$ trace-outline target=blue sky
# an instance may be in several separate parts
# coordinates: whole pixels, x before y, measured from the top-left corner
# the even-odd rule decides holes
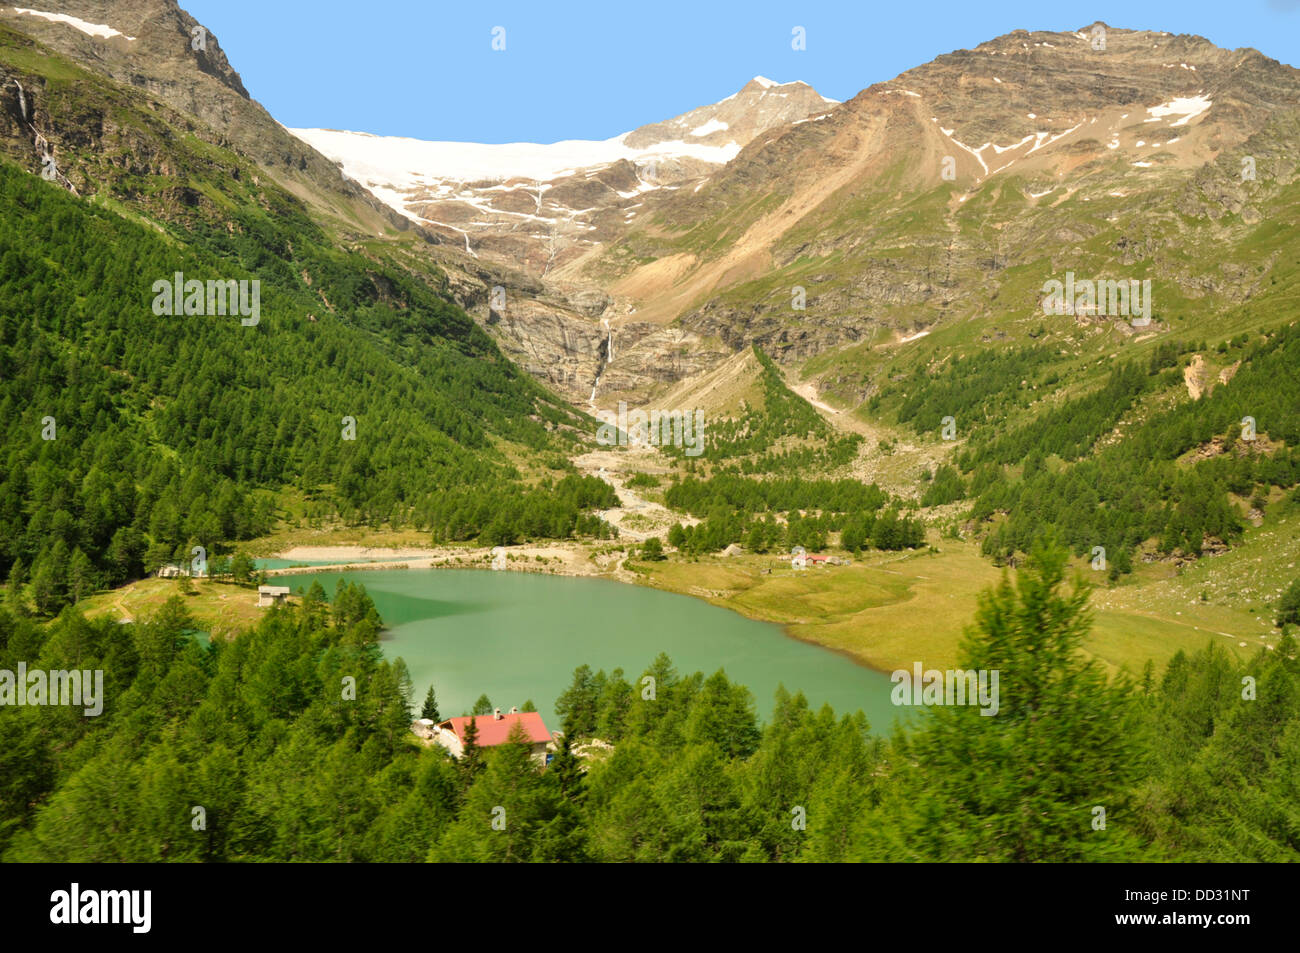
[[[782,82],[801,79],[833,99],[846,100],[862,89],[955,49],[967,48],[1015,29],[1072,31],[1100,19],[1114,26],[1199,34],[1228,49],[1247,45],[1287,64],[1300,65],[1300,0],[1256,0],[1172,2],[1019,2],[916,2],[881,5],[867,0],[715,3],[662,0],[646,3],[440,2],[436,0],[181,0],[181,5],[216,35],[253,96],[286,126],[339,128],[426,139],[499,142],[609,137],[726,97],[757,74]],[[793,27],[806,29],[806,50],[791,49]],[[505,27],[505,51],[492,51],[492,29]]]

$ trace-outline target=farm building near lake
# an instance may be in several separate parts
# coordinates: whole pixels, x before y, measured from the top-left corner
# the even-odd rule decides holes
[[[258,589],[258,607],[266,607],[285,602],[291,590],[286,586],[280,586],[260,585]]]
[[[504,715],[498,707],[491,716],[464,716],[447,719],[435,725],[425,723],[428,719],[421,719],[412,726],[417,735],[434,740],[448,750],[455,758],[463,756],[465,731],[470,721],[475,720],[478,733],[477,745],[482,748],[494,747],[506,743],[516,725],[521,725],[530,746],[530,755],[545,764],[547,747],[551,737],[540,714],[536,712],[519,712],[516,708]]]

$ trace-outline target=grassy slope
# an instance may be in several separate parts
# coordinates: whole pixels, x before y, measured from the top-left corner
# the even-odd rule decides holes
[[[886,671],[911,666],[914,661],[945,668],[957,664],[961,634],[976,614],[978,594],[998,582],[1002,573],[981,556],[973,543],[943,540],[937,553],[867,553],[852,566],[795,571],[778,556],[717,557],[636,566],[650,585],[700,597],[753,618],[785,624],[790,635],[845,653],[864,664]],[[1263,644],[1276,644],[1271,601],[1294,574],[1300,545],[1300,516],[1292,515],[1249,531],[1241,547],[1193,566],[1180,576],[1164,564],[1141,568],[1133,581],[1110,590],[1099,584],[1093,591],[1094,627],[1085,649],[1113,670],[1139,674],[1148,658],[1160,666],[1179,650],[1195,651],[1212,639],[1245,659]],[[1199,603],[1199,591],[1213,585],[1210,604]],[[1086,582],[1096,580],[1083,561],[1076,566]]]
[[[257,590],[253,588],[199,579],[194,581],[195,594],[182,597],[199,626],[205,631],[216,635],[232,634],[255,625],[267,610],[257,608]],[[119,588],[99,593],[79,603],[77,608],[89,617],[109,614],[124,622],[152,616],[172,595],[181,595],[179,579],[146,578]]]

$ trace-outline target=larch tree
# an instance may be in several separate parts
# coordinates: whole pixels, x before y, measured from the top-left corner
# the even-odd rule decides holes
[[[1132,828],[1131,791],[1143,772],[1134,722],[1134,692],[1124,676],[1112,681],[1100,663],[1080,651],[1089,629],[1088,586],[1079,578],[1068,591],[1063,586],[1068,553],[1054,546],[1039,544],[1013,581],[1006,573],[999,585],[982,595],[975,623],[962,645],[961,670],[984,673],[991,687],[993,671],[999,673],[996,707],[968,704],[931,707],[916,737],[899,744],[890,822],[894,859],[969,859],[1024,862],[1110,860],[1132,857],[1138,840]]]

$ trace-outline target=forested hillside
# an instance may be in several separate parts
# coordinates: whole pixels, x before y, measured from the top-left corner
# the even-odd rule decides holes
[[[31,585],[31,597],[42,613],[175,560],[188,562],[196,545],[215,555],[236,541],[263,535],[275,525],[281,491],[290,490],[319,516],[352,525],[416,527],[457,539],[609,533],[585,508],[612,505],[607,484],[572,477],[557,494],[550,488],[573,469],[564,461],[585,420],[520,372],[446,293],[446,276],[414,253],[358,245],[355,236],[317,221],[303,201],[266,179],[250,160],[202,139],[184,117],[43,50],[22,35],[0,30],[0,71],[24,89],[20,115],[48,126],[94,129],[99,138],[65,144],[58,157],[94,195],[80,195],[0,158],[0,408],[9,423],[0,439],[0,576]],[[154,283],[178,274],[202,282],[259,281],[259,315],[247,324],[236,313],[157,314]],[[7,139],[6,151],[21,153],[24,143]]]
[[[274,517],[274,492],[287,484],[330,503],[342,520],[405,525],[420,522],[435,496],[451,489],[486,494],[521,476],[495,445],[501,439],[538,451],[563,447],[552,429],[576,419],[499,356],[491,342],[462,312],[405,275],[320,249],[308,259],[310,228],[298,233],[296,266],[315,273],[315,289],[332,303],[330,314],[266,247],[284,235],[244,239],[237,251],[199,240],[183,245],[0,164],[0,198],[7,222],[0,241],[0,410],[8,414],[2,450],[7,474],[0,503],[0,569],[7,575],[16,560],[31,570],[42,608],[56,608],[67,589],[65,574],[48,599],[46,578],[89,560],[97,583],[119,583],[202,545],[215,552],[223,543],[266,533]],[[151,282],[177,273],[262,278],[262,314],[257,326],[243,326],[237,316],[155,316]],[[462,534],[478,535],[490,517],[482,506],[460,525]],[[572,532],[576,503],[556,530]]]
[[[438,747],[421,748],[407,730],[412,701],[403,663],[380,661],[377,617],[362,588],[341,585],[331,604],[317,586],[298,608],[276,609],[251,632],[201,647],[179,599],[150,621],[122,625],[69,613],[46,627],[0,609],[0,666],[103,668],[107,675],[105,713],[96,719],[68,709],[15,709],[0,721],[0,852],[9,861],[417,861],[1266,860],[1300,860],[1300,667],[1292,640],[1241,665],[1213,645],[1135,683],[1113,680],[1076,650],[1088,629],[1087,590],[1064,581],[1064,553],[1043,550],[1027,571],[987,593],[964,646],[964,667],[1001,670],[1001,706],[994,719],[972,706],[938,707],[888,741],[872,735],[862,715],[810,710],[802,696],[781,692],[761,725],[749,692],[722,673],[683,675],[661,656],[646,669],[657,690],[647,701],[641,679],[581,668],[557,705],[569,734],[544,773],[530,760],[527,744],[508,744],[453,761]],[[591,760],[573,753],[592,737],[614,746]]]
[[[1050,527],[1080,556],[1103,545],[1117,571],[1128,572],[1138,549],[1149,541],[1155,553],[1198,557],[1207,545],[1230,545],[1242,535],[1244,513],[1229,494],[1262,508],[1275,488],[1288,489],[1300,484],[1300,325],[1290,324],[1221,344],[1218,352],[1238,367],[1230,382],[1192,400],[1177,399],[1188,360],[1179,356],[1208,350],[1204,343],[1194,347],[1167,341],[1155,349],[1145,365],[1130,361],[1115,368],[1100,388],[1011,423],[969,406],[962,420],[974,433],[954,459],[964,478],[954,483],[950,498],[965,496],[967,479],[975,518],[988,521],[983,551],[1000,558],[1027,551],[1032,540]],[[958,361],[943,373],[912,380],[912,399],[965,378]],[[1013,370],[988,377],[1013,393],[1017,392]],[[932,413],[914,422],[937,430],[939,421]]]
[[[863,439],[855,434],[837,434],[807,402],[790,391],[775,364],[758,346],[751,348],[759,367],[757,384],[758,398],[754,404],[746,403],[738,414],[713,420],[709,429],[706,461],[685,457],[682,448],[670,445],[664,449],[668,455],[688,463],[687,472],[691,472],[707,461],[710,472],[755,475],[773,474],[787,476],[809,471],[825,472],[842,466],[854,458]]]

